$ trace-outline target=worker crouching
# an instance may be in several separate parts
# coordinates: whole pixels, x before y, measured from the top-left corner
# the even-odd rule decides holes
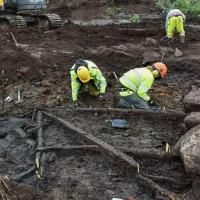
[[[155,104],[153,100],[149,97],[147,93],[151,88],[153,84],[155,79],[161,77],[161,78],[165,78],[167,73],[167,69],[166,65],[160,62],[156,63],[155,62],[152,66],[148,66],[143,68],[136,68],[125,73],[119,80],[120,84],[119,91],[120,99],[118,103],[118,107],[120,108],[135,109],[151,109],[155,107]]]
[[[95,96],[99,96],[99,100],[103,100],[105,96],[105,92],[107,85],[106,80],[99,69],[96,64],[91,61],[87,60],[78,59],[74,65],[72,67],[70,72],[71,78],[72,98],[73,102],[76,104],[77,104],[78,96],[79,93],[88,92],[90,95]]]
[[[168,14],[166,18],[166,32],[169,43],[170,44],[174,43],[173,42],[173,37],[176,31],[179,35],[180,37],[180,41],[183,45],[185,42],[185,37],[184,22],[186,19],[185,15],[178,9],[172,9]]]

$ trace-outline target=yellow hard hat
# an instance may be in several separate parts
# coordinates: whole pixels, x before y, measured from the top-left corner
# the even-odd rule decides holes
[[[90,74],[88,68],[84,66],[79,66],[81,67],[78,67],[77,71],[77,75],[81,82],[86,83],[90,81]]]

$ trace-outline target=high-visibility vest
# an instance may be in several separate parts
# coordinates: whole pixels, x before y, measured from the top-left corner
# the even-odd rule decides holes
[[[97,66],[96,64],[91,61],[87,60],[83,60],[87,63],[87,65],[90,75],[91,80],[93,80],[95,85],[99,91],[101,93],[105,93],[105,92],[107,85],[106,79],[105,79],[100,70]],[[78,97],[78,92],[80,87],[82,83],[79,81],[75,68],[75,64],[74,64],[71,69],[70,73],[71,77],[71,83],[72,93],[72,97],[73,101],[76,101]]]
[[[134,92],[135,93],[140,97],[146,101],[147,101],[151,98],[147,95],[148,90],[151,89],[152,86],[154,82],[154,78],[153,74],[151,70],[145,67],[146,68],[136,68],[125,73],[119,80],[122,85],[128,89],[129,89],[129,93],[127,90],[127,95],[126,94],[126,92],[123,92],[123,96],[127,96],[129,95],[130,95],[130,91]]]

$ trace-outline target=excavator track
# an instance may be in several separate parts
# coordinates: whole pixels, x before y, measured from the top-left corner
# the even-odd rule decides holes
[[[49,28],[53,29],[54,28],[58,28],[63,26],[63,22],[61,18],[58,14],[53,13],[49,14],[42,14],[37,17],[40,17],[48,19],[49,23]]]
[[[26,21],[25,20],[22,16],[16,15],[0,15],[0,23],[7,23],[9,27],[16,28],[23,28],[27,27]]]

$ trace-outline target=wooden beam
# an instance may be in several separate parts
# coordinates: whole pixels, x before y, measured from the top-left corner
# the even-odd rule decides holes
[[[42,112],[40,111],[38,111],[37,115],[38,127],[37,142],[37,148],[39,148],[43,146],[43,137],[42,122]],[[41,159],[41,154],[42,154],[41,152],[37,152],[36,155],[36,161],[35,159],[36,165],[36,173],[39,179],[40,177],[41,179],[40,174],[40,168],[42,164],[40,161]]]
[[[166,153],[166,152],[154,149],[140,149],[132,148],[118,147],[116,148],[126,153],[131,154],[137,156],[143,156],[157,158],[161,159],[166,158],[180,158],[180,155],[172,153]],[[95,145],[67,145],[63,146],[49,146],[37,148],[36,151],[60,151],[77,150],[81,150],[98,151],[98,152],[101,150],[99,146]]]
[[[101,148],[106,151],[110,153],[119,158],[127,163],[132,167],[135,169],[138,169],[138,164],[134,159],[129,156],[125,154],[121,151],[109,144],[96,137],[91,134],[90,134],[79,128],[74,126],[74,125],[63,119],[55,116],[55,115],[50,114],[46,112],[43,112],[45,115],[53,119],[58,122],[58,123],[71,130],[72,131],[76,132],[76,133],[94,143]]]
[[[99,147],[124,161],[129,165],[135,169],[136,169],[139,171],[138,163],[132,158],[128,156],[119,150],[90,134],[81,129],[76,127],[72,124],[65,120],[49,113],[45,112],[43,112],[43,114],[52,119],[53,119],[58,123],[62,125],[72,131],[73,131],[77,133],[81,136],[96,144]],[[166,197],[165,199],[176,200],[181,200],[181,198],[176,194],[166,189],[161,187],[151,179],[142,175],[143,174],[135,173],[135,177],[144,187],[148,187],[152,189],[155,193],[155,195],[160,195]]]
[[[187,115],[186,113],[180,111],[170,110],[162,110],[156,111],[140,109],[128,109],[110,108],[86,108],[68,109],[55,109],[41,108],[37,108],[44,111],[48,111],[53,112],[53,111],[62,112],[69,112],[92,113],[97,113],[102,114],[100,113],[111,114],[117,114],[129,116],[134,115],[141,116],[145,116],[153,118],[158,118],[162,117],[164,118],[168,118],[172,120],[177,119],[183,120]]]

